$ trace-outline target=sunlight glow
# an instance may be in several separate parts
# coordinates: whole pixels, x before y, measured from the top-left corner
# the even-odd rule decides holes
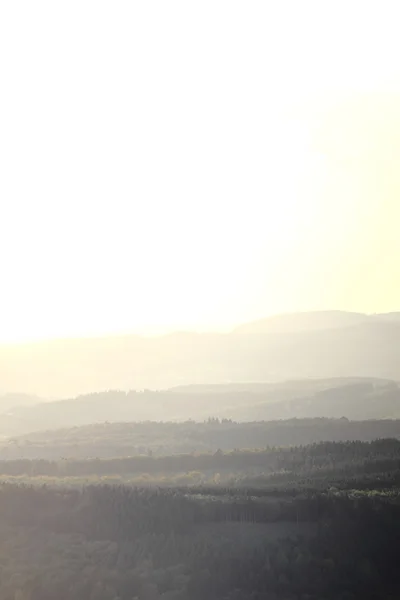
[[[0,16],[1,94],[1,285],[0,340],[12,340],[136,331],[147,332],[186,328],[224,330],[240,322],[288,310],[339,308],[372,311],[399,308],[400,289],[389,276],[400,253],[398,193],[400,176],[391,165],[400,158],[399,79],[396,3],[337,2],[329,6],[320,2],[135,2],[72,1],[68,2],[3,3]]]

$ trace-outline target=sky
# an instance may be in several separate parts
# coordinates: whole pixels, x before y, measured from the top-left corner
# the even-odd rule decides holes
[[[373,312],[400,310],[400,202],[400,39],[398,35],[399,4],[395,1],[284,1],[279,2],[222,0],[192,2],[172,0],[34,2],[22,1],[0,3],[0,163],[0,341],[136,332],[149,333],[178,329],[221,330],[275,313],[308,310],[340,309]]]

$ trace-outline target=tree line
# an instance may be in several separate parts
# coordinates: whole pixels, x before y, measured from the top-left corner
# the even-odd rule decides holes
[[[257,450],[237,450],[226,452],[221,451],[164,456],[154,456],[151,452],[146,455],[132,456],[110,459],[71,459],[49,460],[40,459],[0,460],[0,475],[18,476],[25,475],[32,477],[37,476],[72,477],[88,476],[121,475],[140,473],[156,474],[207,471],[237,473],[255,472],[279,479],[313,473],[313,475],[334,473],[334,471],[349,475],[360,473],[392,472],[400,470],[400,441],[396,439],[381,439],[370,442],[353,441],[343,442],[323,442],[306,446],[283,447],[267,447]]]
[[[400,438],[400,420],[366,421],[349,421],[345,419],[293,419],[278,421],[260,421],[240,423],[225,419],[210,418],[204,422],[187,421],[178,423],[164,422],[99,423],[85,426],[31,433],[20,437],[9,438],[0,443],[0,459],[35,458],[54,459],[65,458],[112,458],[151,453],[155,456],[168,456],[172,454],[183,454],[213,452],[219,449],[227,451],[237,448],[259,449],[268,446],[296,446],[328,441],[347,441],[352,440],[371,441],[378,438]],[[41,428],[46,425],[41,422]]]

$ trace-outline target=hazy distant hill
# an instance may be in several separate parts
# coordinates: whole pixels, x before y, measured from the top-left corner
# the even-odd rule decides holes
[[[339,311],[313,311],[309,312],[285,314],[277,315],[245,324],[238,327],[234,330],[234,333],[249,334],[268,334],[285,333],[310,332],[320,330],[346,327],[359,324],[367,321],[371,318],[362,313]]]
[[[92,339],[75,339],[0,346],[0,388],[9,392],[24,391],[44,397],[69,397],[85,393],[110,389],[162,389],[178,385],[262,381],[277,381],[291,378],[361,376],[381,377],[400,380],[400,322],[399,313],[372,316],[334,311],[319,313],[304,313],[274,317],[260,323],[247,325],[229,334],[205,334],[187,333],[148,338],[133,335]]]
[[[82,396],[73,399],[16,408],[0,416],[0,435],[17,435],[40,430],[87,425],[95,423],[141,421],[183,421],[191,419],[201,421],[213,417],[245,421],[324,417],[337,418],[345,417],[356,420],[394,418],[400,418],[400,388],[395,381],[375,379],[340,378],[338,379],[293,381],[270,384],[248,384],[212,386],[190,386],[161,391],[128,392],[112,391]]]
[[[343,311],[312,311],[308,312],[293,313],[277,315],[245,324],[241,325],[234,330],[234,333],[249,334],[265,334],[288,333],[322,331],[320,330],[338,329],[362,324],[386,322],[400,323],[400,312],[382,313],[378,313],[369,315],[362,313]]]
[[[386,313],[375,315],[375,317],[376,317],[383,320],[396,321],[394,320],[400,321],[400,312],[389,312],[391,313]]]

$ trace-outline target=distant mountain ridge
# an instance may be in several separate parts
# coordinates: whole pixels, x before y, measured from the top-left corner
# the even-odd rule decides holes
[[[316,331],[326,329],[333,329],[357,325],[368,322],[393,321],[400,321],[400,312],[369,314],[345,311],[332,310],[330,311],[316,311],[300,312],[276,315],[241,325],[234,329],[234,333],[291,333],[309,331]]]
[[[164,389],[179,385],[275,381],[290,379],[340,377],[377,377],[400,380],[400,313],[369,315],[339,311],[324,311],[275,316],[239,327],[230,333],[188,333],[149,337],[132,335],[85,339],[52,340],[33,343],[0,345],[0,389],[10,392],[24,392],[46,398],[65,398],[110,389]]]

